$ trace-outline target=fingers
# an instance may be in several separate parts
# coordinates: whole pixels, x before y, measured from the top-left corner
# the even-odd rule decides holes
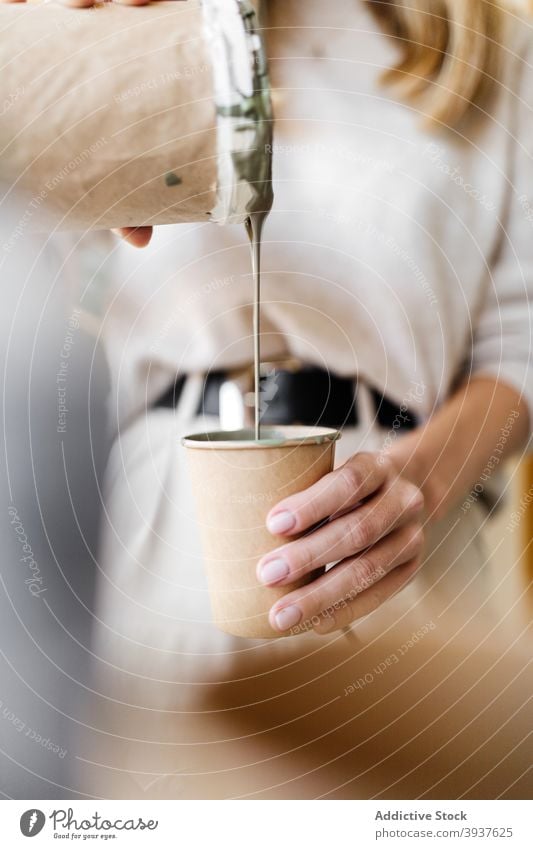
[[[72,8],[88,8],[95,5],[95,0],[57,0],[62,5],[68,6]],[[118,5],[133,6],[144,6],[149,4],[150,0],[113,0],[113,2],[120,4]],[[0,3],[11,3],[26,2],[26,0],[0,0]]]
[[[147,246],[151,240],[153,228],[151,227],[139,227],[137,228],[127,227],[113,230],[117,235],[135,247],[142,248]]]
[[[315,629],[318,633],[327,633],[343,626],[375,609],[401,587],[411,576],[419,564],[423,547],[423,533],[419,523],[414,522],[390,534],[370,550],[356,557],[346,559],[309,584],[291,592],[282,598],[272,607],[269,617],[272,627],[278,631]]]
[[[58,0],[59,4],[74,8],[88,8],[95,5],[95,0]],[[113,0],[113,2],[128,6],[143,6],[149,4],[150,0]],[[0,3],[6,3],[25,2],[25,0],[0,0]]]
[[[336,631],[348,625],[354,621],[362,618],[377,610],[380,606],[399,592],[411,581],[420,567],[421,561],[419,556],[395,568],[373,587],[366,590],[356,599],[348,603],[346,607],[340,606],[330,608],[324,616],[319,617],[320,621],[313,625],[313,630],[320,635],[325,635]]]
[[[378,464],[376,454],[360,453],[351,458],[345,465],[326,475],[314,485],[303,491],[289,497],[275,506],[267,516],[267,528],[273,535],[294,535],[302,532],[319,522],[335,514],[346,510],[370,495],[383,485],[390,471],[388,462]]]
[[[95,0],[57,0],[63,5],[73,8],[88,8],[95,5]],[[130,6],[142,6],[147,5],[151,0],[113,0],[113,2],[123,5]],[[13,2],[18,0],[8,0],[8,2]]]
[[[335,561],[350,557],[372,546],[400,525],[421,517],[423,502],[422,494],[408,482],[399,481],[350,512],[326,524],[304,537],[270,552],[258,562],[257,579],[266,586],[290,584],[312,571]]]
[[[88,8],[94,6],[94,0],[57,0],[62,5],[68,6],[74,8]]]
[[[59,0],[60,4],[75,8],[87,8],[95,5],[95,0]],[[148,5],[151,0],[112,0],[117,3],[121,5],[138,6]]]

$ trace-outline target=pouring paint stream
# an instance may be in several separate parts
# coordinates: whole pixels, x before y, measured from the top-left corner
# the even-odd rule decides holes
[[[268,213],[262,212],[256,212],[249,215],[245,223],[247,233],[250,241],[252,262],[252,270],[254,291],[253,314],[254,365],[254,414],[255,440],[259,441],[261,437],[260,382],[261,351],[260,336],[261,332],[260,317],[261,283],[261,240],[263,225]]]

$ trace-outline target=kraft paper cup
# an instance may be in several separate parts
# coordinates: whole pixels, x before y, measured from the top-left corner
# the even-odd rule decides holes
[[[334,429],[316,427],[281,426],[262,428],[262,439],[257,443],[252,430],[226,431],[194,434],[181,439],[187,450],[188,462],[203,546],[214,622],[225,633],[248,638],[272,638],[284,635],[269,626],[268,613],[272,605],[289,591],[310,581],[313,576],[309,575],[294,584],[278,588],[268,588],[261,585],[256,578],[256,564],[262,556],[286,542],[288,538],[271,535],[266,529],[265,519],[272,507],[287,496],[305,489],[317,481],[333,468],[335,443],[340,434]]]

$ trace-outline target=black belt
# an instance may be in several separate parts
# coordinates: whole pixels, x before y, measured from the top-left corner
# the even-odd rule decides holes
[[[355,379],[340,377],[318,367],[306,366],[297,370],[273,369],[261,379],[261,424],[297,424],[339,428],[357,425],[359,421],[357,406],[357,384]],[[371,388],[370,392],[375,408],[376,418],[381,428],[410,431],[418,425],[416,417],[411,411],[400,408],[377,391]],[[231,379],[231,374],[224,371],[212,371],[206,375],[197,415],[219,416],[219,395],[222,384]],[[155,407],[174,408],[179,401],[186,379],[186,375],[180,375],[173,386],[156,402]]]

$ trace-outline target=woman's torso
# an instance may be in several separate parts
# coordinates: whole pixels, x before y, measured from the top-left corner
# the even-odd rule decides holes
[[[488,274],[488,262],[498,239],[498,219],[505,205],[508,135],[497,128],[510,105],[499,97],[494,114],[460,132],[437,136],[421,130],[418,111],[397,101],[379,83],[380,74],[396,60],[397,49],[361,2],[345,0],[325,6],[320,0],[279,0],[269,4],[269,48],[276,117],[274,152],[274,207],[265,228],[263,254],[262,349],[265,360],[291,355],[343,374],[357,374],[401,403],[416,382],[425,386],[422,410],[426,414],[446,393],[466,358]],[[103,333],[125,415],[146,398],[155,398],[179,371],[202,371],[243,365],[252,359],[252,288],[249,252],[244,227],[219,228],[208,224],[158,228],[150,247],[139,253],[124,244],[104,270],[109,301]]]

